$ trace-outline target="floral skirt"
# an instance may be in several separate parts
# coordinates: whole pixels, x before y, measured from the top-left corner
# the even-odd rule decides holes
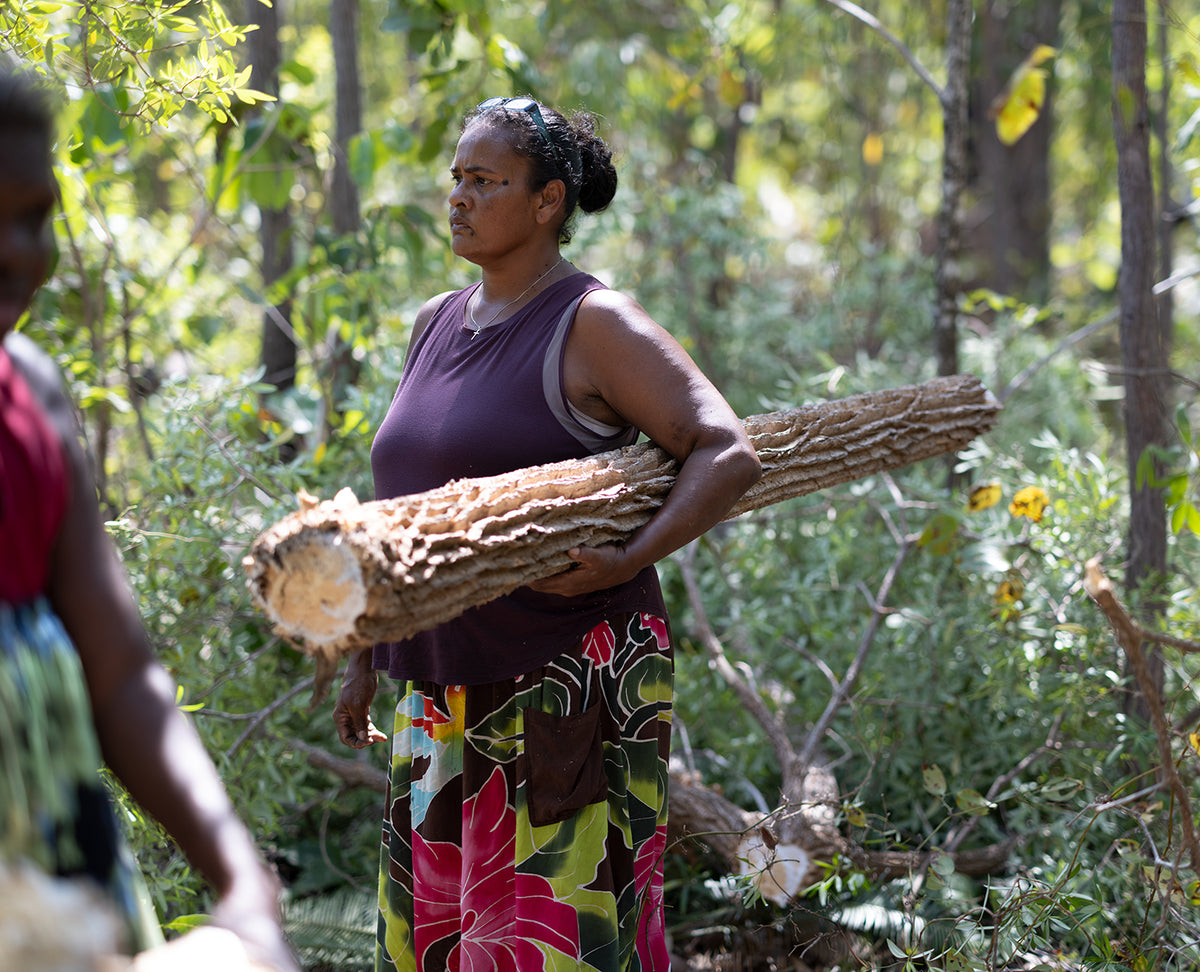
[[[636,613],[617,616],[595,627],[578,645],[540,670],[501,682],[467,687],[410,682],[396,709],[380,875],[377,972],[535,972],[557,970],[668,972],[662,896],[673,663],[667,624],[660,618]]]
[[[162,941],[154,916],[143,896],[140,875],[126,845],[100,775],[101,762],[82,665],[67,632],[45,598],[15,605],[0,601],[0,822],[0,861],[24,862],[53,877],[89,881],[103,894],[118,925],[126,949],[133,953]]]

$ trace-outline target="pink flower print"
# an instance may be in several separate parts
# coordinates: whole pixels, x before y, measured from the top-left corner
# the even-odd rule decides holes
[[[450,842],[426,842],[414,833],[414,911],[418,968],[424,968],[424,954],[431,944],[448,935],[461,935],[449,958],[450,972],[540,972],[545,965],[537,942],[576,958],[579,952],[578,926],[574,908],[555,899],[549,882],[540,875],[517,873],[514,865],[516,814],[509,801],[503,770],[497,766],[479,792],[467,799],[462,810],[466,852]]]
[[[666,622],[663,618],[650,614],[643,614],[642,617],[643,624],[650,629],[655,638],[660,651],[665,651],[669,645],[669,634]]]
[[[611,664],[615,649],[616,639],[611,627],[606,621],[592,628],[585,636],[583,644],[583,655],[598,667],[604,667]]]
[[[654,838],[642,843],[635,861],[635,888],[640,910],[636,946],[642,969],[665,969],[669,967],[669,959],[666,945],[663,884],[663,856],[665,852],[667,831],[665,826],[657,826]]]

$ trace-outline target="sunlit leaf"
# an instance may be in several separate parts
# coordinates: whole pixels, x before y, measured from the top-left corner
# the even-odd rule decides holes
[[[977,512],[992,507],[998,503],[1002,495],[1002,489],[999,483],[992,482],[975,487],[971,492],[968,499],[968,512]]]
[[[1178,71],[1186,81],[1200,88],[1200,66],[1195,55],[1190,52],[1186,52],[1178,59],[1176,67]]]
[[[164,929],[180,935],[208,924],[210,920],[209,916],[205,914],[187,914],[173,919],[164,925]]]
[[[995,121],[997,136],[1003,144],[1011,146],[1017,142],[1039,118],[1044,103],[1047,72],[1041,65],[1058,52],[1053,48],[1045,44],[1037,46],[1014,72],[1005,88],[992,103],[988,116]]]
[[[883,162],[884,148],[882,136],[876,132],[870,132],[864,139],[862,147],[862,156],[865,163],[870,166],[878,166]]]
[[[1026,517],[1035,522],[1040,522],[1049,502],[1046,492],[1039,487],[1031,486],[1023,488],[1016,493],[1009,506],[1010,514],[1015,518]]]
[[[1193,907],[1200,906],[1200,881],[1194,880],[1186,884],[1185,891],[1186,900],[1188,904]]]
[[[1011,605],[1021,600],[1024,590],[1023,585],[1019,579],[1001,581],[994,592],[993,599],[998,605]]]

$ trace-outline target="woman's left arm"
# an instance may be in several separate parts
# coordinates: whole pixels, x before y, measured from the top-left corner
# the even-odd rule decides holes
[[[563,382],[571,402],[585,413],[609,424],[633,424],[679,462],[679,472],[667,499],[651,519],[622,544],[574,548],[569,552],[578,567],[530,585],[536,590],[568,596],[603,589],[625,581],[703,533],[722,520],[741,495],[761,477],[761,464],[739,418],[685,350],[632,299],[615,291],[594,291],[582,302],[567,343]]]
[[[63,392],[53,365],[44,355],[27,346],[19,348],[22,369],[66,446],[70,476],[70,501],[57,537],[48,594],[78,652],[87,682],[94,724],[105,761],[137,802],[160,822],[219,895],[212,920],[238,933],[254,959],[282,972],[299,970],[281,932],[277,908],[278,884],[261,859],[248,830],[235,813],[216,770],[192,724],[175,706],[174,682],[155,659],[123,569],[103,527],[93,482],[78,438],[74,409]]]

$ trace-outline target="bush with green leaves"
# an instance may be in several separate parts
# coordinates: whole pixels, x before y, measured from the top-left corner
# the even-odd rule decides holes
[[[1125,715],[1125,666],[1105,618],[1083,589],[1084,562],[1095,555],[1119,576],[1126,483],[1113,464],[1048,432],[1021,440],[1025,408],[959,458],[972,485],[947,495],[944,465],[934,462],[765,510],[705,542],[704,600],[764,698],[798,734],[819,717],[830,691],[814,657],[840,677],[849,664],[872,607],[872,594],[901,542],[912,545],[891,591],[866,671],[827,736],[826,749],[844,793],[846,831],[864,846],[932,850],[953,842],[963,849],[1016,839],[1008,870],[987,881],[965,882],[938,865],[893,886],[890,907],[878,912],[884,888],[855,889],[835,870],[792,915],[798,923],[819,918],[852,930],[869,915],[890,916],[896,964],[955,953],[970,968],[1001,968],[1016,957],[1060,953],[1114,968],[1134,955],[1164,968],[1184,968],[1198,958],[1188,902],[1197,885],[1186,859],[1177,873],[1170,866],[1179,838],[1178,812],[1154,786],[1154,734]],[[666,576],[682,641],[677,680],[678,735],[703,773],[742,806],[770,806],[779,775],[764,737],[688,636],[689,620],[681,589],[669,569]],[[1190,564],[1198,563],[1196,537],[1185,531],[1173,537],[1172,561],[1180,567],[1164,622],[1180,638],[1194,637],[1200,618]],[[1167,706],[1181,720],[1195,705],[1195,665],[1190,656],[1169,655]],[[685,884],[679,879],[673,899],[687,925]],[[1072,416],[1034,426],[1072,428]],[[1197,756],[1184,744],[1176,747],[1185,764]],[[1047,374],[1038,380],[1052,385],[1070,376]]]
[[[313,669],[311,661],[270,633],[267,621],[251,604],[241,562],[257,533],[295,508],[298,490],[329,496],[344,485],[369,498],[369,462],[362,425],[377,422],[379,405],[360,401],[359,421],[333,433],[316,464],[313,451],[302,449],[291,463],[278,462],[282,435],[293,436],[292,427],[278,425],[263,408],[260,385],[206,376],[166,384],[144,418],[154,461],[126,467],[122,492],[136,501],[110,525],[158,656],[179,684],[179,705],[192,716],[238,810],[297,898],[353,885],[369,894],[377,851],[381,800],[377,793],[346,788],[329,772],[311,767],[294,742],[329,748],[335,738],[327,702],[309,711]],[[130,836],[164,923],[205,909],[208,899],[170,841],[125,800]],[[387,757],[373,750],[360,757],[382,767]]]

